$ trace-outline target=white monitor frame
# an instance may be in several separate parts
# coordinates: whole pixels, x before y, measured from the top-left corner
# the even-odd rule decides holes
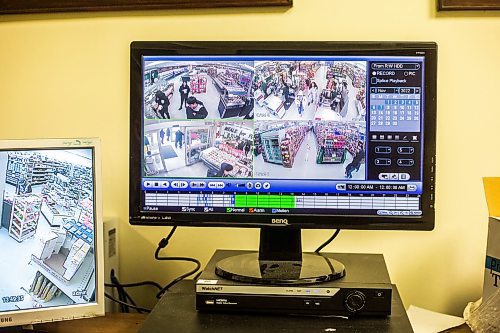
[[[104,287],[104,265],[103,242],[102,197],[101,188],[102,184],[101,179],[101,161],[100,140],[96,138],[80,138],[76,139],[49,139],[27,140],[0,140],[0,151],[5,150],[29,150],[85,148],[93,148],[94,186],[94,246],[96,265],[96,290],[95,294],[96,298],[94,302],[86,304],[78,304],[48,308],[28,309],[0,312],[0,327],[18,326],[48,322],[103,316],[105,312]]]

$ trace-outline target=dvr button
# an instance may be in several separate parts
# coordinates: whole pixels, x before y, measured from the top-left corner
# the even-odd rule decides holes
[[[387,166],[391,165],[391,159],[385,158],[379,158],[375,159],[375,165],[380,166]]]
[[[413,166],[414,164],[414,160],[412,159],[398,159],[397,162],[398,166]]]
[[[390,154],[391,152],[391,147],[385,146],[379,146],[375,147],[375,152],[378,154]]]
[[[398,147],[397,151],[398,151],[399,154],[413,154],[414,152],[414,148],[412,147]]]

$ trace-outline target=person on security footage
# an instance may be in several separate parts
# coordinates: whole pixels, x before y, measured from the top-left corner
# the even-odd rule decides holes
[[[230,177],[230,173],[233,169],[233,165],[229,164],[230,163],[222,162],[220,170],[216,173],[215,177]]]
[[[159,90],[155,92],[155,100],[154,107],[153,107],[155,111],[160,118],[166,119],[170,119],[170,115],[168,111],[168,108],[170,104],[169,98],[167,96],[163,91]]]
[[[208,116],[208,112],[203,103],[195,98],[194,96],[190,96],[189,98],[188,96],[186,103],[187,103],[186,112],[187,119],[203,119],[207,117]]]
[[[180,87],[179,86],[179,91],[181,99],[179,110],[181,110],[184,105],[185,101],[186,101],[191,90],[187,82],[188,81],[183,81]]]
[[[352,178],[352,172],[357,171],[355,172],[359,171],[360,167],[365,156],[364,146],[362,142],[358,142],[357,152],[355,156],[353,158],[352,162],[347,165],[345,170],[345,174],[346,178]]]

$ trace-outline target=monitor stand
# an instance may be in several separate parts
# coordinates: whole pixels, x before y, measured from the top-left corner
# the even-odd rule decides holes
[[[285,227],[262,227],[260,231],[260,239],[259,252],[237,255],[223,259],[216,263],[216,274],[220,277],[245,283],[258,284],[293,285],[319,283],[342,278],[345,274],[345,266],[340,262],[316,253],[303,253],[301,245],[301,229],[289,229]]]

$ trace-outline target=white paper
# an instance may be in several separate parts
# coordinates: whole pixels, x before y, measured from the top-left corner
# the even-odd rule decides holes
[[[407,311],[408,317],[415,333],[435,333],[439,332],[458,326],[459,326],[466,322],[463,318],[439,313],[414,306],[410,305]]]

